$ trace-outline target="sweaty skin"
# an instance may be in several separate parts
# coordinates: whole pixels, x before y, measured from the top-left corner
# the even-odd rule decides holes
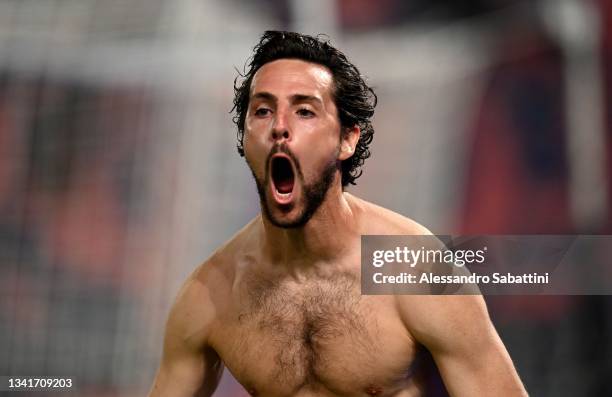
[[[303,226],[292,228],[274,226],[291,224],[300,219],[306,206],[305,187],[314,183],[331,159],[339,162],[351,156],[360,134],[358,126],[341,132],[333,96],[333,79],[326,67],[298,60],[282,59],[264,65],[256,74],[251,87],[249,108],[245,124],[245,154],[254,175],[260,181],[266,181],[266,158],[275,145],[284,144],[291,150],[303,173],[303,180],[296,178],[291,196],[279,196],[271,183],[263,187],[262,206],[267,205],[267,213],[260,214],[193,272],[180,291],[167,321],[162,360],[149,396],[212,396],[225,366],[252,396],[427,396],[428,358],[432,357],[450,394],[454,396],[526,396],[525,391],[509,357],[490,320],[482,297],[477,295],[452,296],[414,295],[361,296],[360,291],[360,235],[430,235],[428,230],[411,220],[342,191],[340,170],[336,173],[321,205]]]

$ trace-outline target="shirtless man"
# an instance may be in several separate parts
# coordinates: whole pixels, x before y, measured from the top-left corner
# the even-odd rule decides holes
[[[342,53],[319,39],[288,32],[266,32],[258,45],[242,84],[237,84],[235,104],[239,154],[244,155],[257,184],[263,211],[191,274],[179,294],[168,318],[161,364],[149,396],[211,396],[225,366],[252,396],[432,396],[427,387],[425,357],[432,357],[451,396],[523,396],[527,395],[502,343],[490,321],[481,295],[450,296],[416,295],[363,296],[360,292],[360,236],[369,234],[418,235],[429,234],[428,230],[411,220],[344,192],[344,187],[357,179],[374,132],[370,123],[377,97]]]

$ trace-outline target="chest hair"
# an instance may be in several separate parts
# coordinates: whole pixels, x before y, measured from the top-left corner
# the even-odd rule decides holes
[[[365,356],[373,354],[376,329],[375,321],[362,301],[357,277],[349,273],[339,273],[332,276],[315,278],[298,284],[288,282],[281,278],[266,278],[255,276],[247,277],[244,285],[245,289],[246,304],[239,318],[241,325],[253,330],[252,334],[261,335],[260,339],[272,345],[267,354],[273,354],[277,380],[300,377],[304,383],[318,378],[317,374],[334,361],[333,354],[334,348],[339,340],[350,339],[352,353]]]

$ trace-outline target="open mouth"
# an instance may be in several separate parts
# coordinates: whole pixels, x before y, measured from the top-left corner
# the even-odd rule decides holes
[[[287,157],[283,156],[277,156],[272,158],[271,165],[271,176],[272,182],[276,195],[280,202],[288,202],[291,198],[295,182],[295,175],[291,163]]]

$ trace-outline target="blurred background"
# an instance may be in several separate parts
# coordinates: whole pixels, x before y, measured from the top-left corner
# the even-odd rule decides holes
[[[147,392],[159,362],[165,318],[180,285],[190,272],[259,211],[257,194],[248,169],[235,150],[236,132],[231,120],[232,83],[264,29],[289,29],[311,34],[326,33],[368,77],[379,96],[372,153],[353,193],[417,220],[439,234],[612,234],[612,1],[604,0],[256,0],[0,0],[0,375],[70,376],[76,381],[79,396],[137,396]],[[532,396],[612,396],[612,300],[607,296],[525,296],[487,298],[491,315]],[[216,396],[235,397],[247,395],[226,373]]]

